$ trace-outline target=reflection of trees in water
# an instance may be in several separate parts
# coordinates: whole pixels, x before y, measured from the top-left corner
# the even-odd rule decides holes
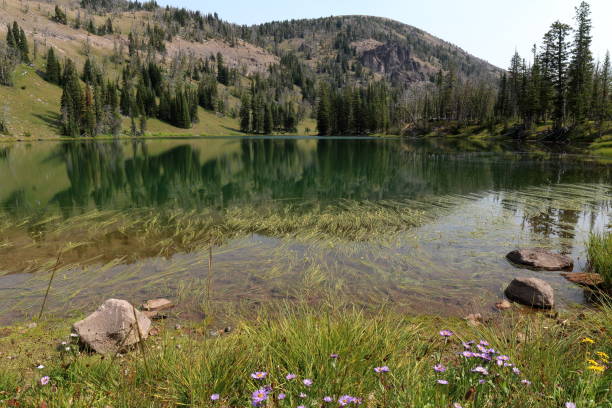
[[[60,147],[71,187],[57,194],[54,199],[67,213],[95,206],[101,209],[169,205],[184,208],[213,207],[217,208],[275,200],[307,201],[344,199],[369,200],[396,198],[418,198],[430,195],[450,195],[482,194],[490,191],[519,190],[531,186],[561,183],[610,182],[610,167],[598,167],[567,160],[552,160],[545,156],[506,154],[473,154],[441,153],[437,145],[434,149],[425,142],[409,144],[392,140],[320,140],[314,145],[302,145],[295,140],[245,139],[237,142],[240,146],[239,152],[224,152],[204,162],[200,160],[199,149],[206,150],[206,141],[182,144],[158,154],[150,154],[147,141],[132,142],[131,146],[118,141],[106,142],[65,143]],[[573,213],[551,214],[545,212],[529,220],[535,231],[550,228],[550,217],[567,224],[576,223],[579,216]],[[516,202],[508,203],[499,195],[502,205],[515,210]],[[556,231],[541,230],[546,234]],[[562,233],[572,234],[564,229]]]

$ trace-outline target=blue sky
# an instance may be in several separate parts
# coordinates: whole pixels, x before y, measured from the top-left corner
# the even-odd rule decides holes
[[[275,0],[209,0],[205,2],[194,0],[158,0],[158,4],[169,4],[207,12],[217,11],[222,19],[241,24],[254,24],[268,21],[350,14],[365,14],[391,18],[415,26],[453,43],[473,54],[501,67],[507,67],[515,47],[523,56],[528,56],[534,41],[539,41],[551,23],[558,19],[573,25],[574,7],[579,4],[579,0],[515,0],[511,1],[491,0],[303,0],[299,1]],[[593,50],[595,57],[603,58],[607,49],[612,49],[612,0],[591,0],[594,39]]]

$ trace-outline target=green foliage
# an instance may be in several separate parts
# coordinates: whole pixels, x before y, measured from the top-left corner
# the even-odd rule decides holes
[[[240,122],[240,130],[245,133],[249,132],[251,128],[251,107],[250,105],[251,101],[248,95],[245,94],[241,100],[239,116]]]
[[[553,128],[549,135],[552,139],[566,138],[587,133],[599,135],[604,131],[602,124],[611,118],[610,79],[610,64],[608,56],[602,65],[594,65],[590,48],[592,40],[591,33],[590,6],[584,1],[576,9],[576,26],[573,44],[569,40],[571,27],[558,21],[554,23],[544,37],[540,52],[534,45],[533,54],[533,64],[529,67],[518,54],[514,54],[508,74],[502,75],[495,110],[496,118],[506,124],[521,119],[523,129],[517,129],[516,134],[523,135],[537,125],[552,121]],[[587,121],[595,121],[599,132],[584,131],[589,128]]]
[[[62,76],[61,71],[61,67],[60,63],[56,57],[53,47],[50,47],[47,54],[46,63],[46,67],[45,78],[48,82],[59,85]]]
[[[54,11],[54,15],[52,18],[53,21],[60,24],[67,25],[68,23],[68,19],[66,13],[57,5],[56,4]]]
[[[588,263],[591,270],[595,273],[600,274],[608,285],[612,285],[612,233],[610,232],[598,235],[592,235],[589,240],[587,245],[588,259]]]
[[[556,408],[573,401],[578,406],[604,406],[609,399],[609,375],[588,369],[590,359],[600,363],[610,352],[610,307],[586,313],[582,321],[569,314],[564,325],[536,315],[526,317],[514,313],[477,328],[470,328],[458,319],[400,316],[387,310],[361,311],[340,306],[336,295],[328,301],[330,306],[281,305],[239,322],[232,333],[213,338],[197,334],[209,331],[198,325],[184,329],[161,328],[161,334],[148,339],[145,344],[146,356],[134,349],[119,360],[80,353],[62,348],[32,377],[25,368],[12,370],[13,374],[1,377],[9,398],[15,398],[23,406],[38,406],[41,400],[52,406],[114,405],[135,407],[188,406],[207,407],[222,406],[241,407],[251,405],[251,394],[265,385],[271,385],[267,398],[267,406],[323,405],[323,398],[328,395],[336,403],[345,394],[359,398],[366,407],[448,407],[457,404],[474,408],[512,407],[517,408]],[[475,340],[474,348],[483,339],[500,354],[506,355],[519,371],[475,358],[457,357],[464,348],[461,341]],[[68,334],[68,323],[63,330],[51,329],[43,326],[36,334],[9,334],[0,344],[15,355],[14,344],[33,343],[27,349],[48,355],[49,351],[38,345],[50,331],[56,339]],[[470,371],[477,365],[487,367],[488,376]],[[455,334],[448,339],[438,334],[441,329],[451,329]],[[266,372],[266,381],[251,378],[253,372]],[[373,368],[386,365],[390,372],[376,373]],[[50,376],[50,384],[40,386],[41,376]],[[434,372],[434,365],[443,365],[445,372]],[[220,394],[220,401],[211,400],[211,394]],[[447,385],[437,384],[439,378],[448,381]],[[311,386],[304,385],[305,378],[313,381]],[[287,374],[296,374],[296,379],[287,379]]]
[[[0,44],[0,86],[13,86],[13,73],[19,61],[18,55],[14,48]]]
[[[29,54],[29,48],[26,35],[22,28],[15,21],[12,25],[7,26],[7,34],[6,43],[9,49],[12,49],[18,55],[21,62],[28,64],[30,63]]]

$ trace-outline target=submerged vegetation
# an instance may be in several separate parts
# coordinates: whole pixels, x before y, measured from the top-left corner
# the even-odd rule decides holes
[[[318,308],[294,305],[265,310],[247,320],[240,320],[229,334],[210,336],[203,326],[173,327],[172,323],[157,323],[158,334],[146,340],[144,349],[115,357],[102,358],[80,349],[69,335],[67,322],[42,322],[34,330],[15,327],[3,329],[0,346],[4,363],[0,370],[0,400],[13,406],[89,406],[140,407],[188,406],[207,407],[296,407],[354,406],[373,407],[454,407],[473,408],[516,407],[603,407],[610,402],[610,369],[612,308],[608,306],[581,316],[571,311],[555,320],[547,316],[515,313],[499,316],[485,326],[471,327],[462,321],[446,318],[401,316],[385,310],[360,311],[340,305],[335,298],[326,306]],[[4,354],[18,356],[7,361]]]
[[[396,233],[421,224],[425,218],[425,212],[391,201],[377,203],[346,201],[333,206],[318,205],[312,206],[271,205],[264,207],[242,206],[220,211],[209,210],[145,209],[122,211],[92,211],[66,219],[58,215],[16,218],[10,214],[0,212],[0,231],[3,236],[0,247],[4,259],[0,264],[3,270],[24,272],[51,268],[59,253],[63,265],[92,263],[122,259],[129,263],[148,256],[168,256],[178,252],[188,252],[199,249],[222,245],[231,239],[253,234],[277,237],[298,237],[302,240],[316,239],[323,240],[336,239],[346,241],[368,241],[384,236],[389,237]]]

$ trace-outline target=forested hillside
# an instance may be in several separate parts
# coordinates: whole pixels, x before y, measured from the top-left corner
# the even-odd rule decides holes
[[[478,125],[494,130],[501,123],[505,131],[523,137],[530,130],[548,122],[557,135],[568,132],[567,126],[593,121],[603,124],[609,117],[609,62],[595,68],[589,53],[572,50],[590,47],[590,41],[575,39],[577,45],[562,48],[562,68],[554,67],[555,31],[546,35],[542,51],[535,51],[533,67],[516,55],[509,71],[503,71],[422,30],[388,19],[366,16],[345,16],[275,22],[252,26],[242,26],[226,22],[217,15],[133,1],[117,0],[48,1],[2,0],[0,26],[7,38],[0,45],[0,89],[5,95],[0,112],[0,132],[17,136],[45,134],[77,137],[86,136],[157,133],[232,134],[317,133],[323,135],[427,133],[436,128]],[[585,94],[573,99],[565,88],[565,77],[572,85],[572,92]],[[582,7],[583,20],[588,18],[588,5]],[[583,22],[583,38],[591,37]],[[41,80],[45,83],[33,88],[27,85]],[[560,103],[564,105],[563,119],[558,111]],[[25,113],[20,106],[30,107]]]

